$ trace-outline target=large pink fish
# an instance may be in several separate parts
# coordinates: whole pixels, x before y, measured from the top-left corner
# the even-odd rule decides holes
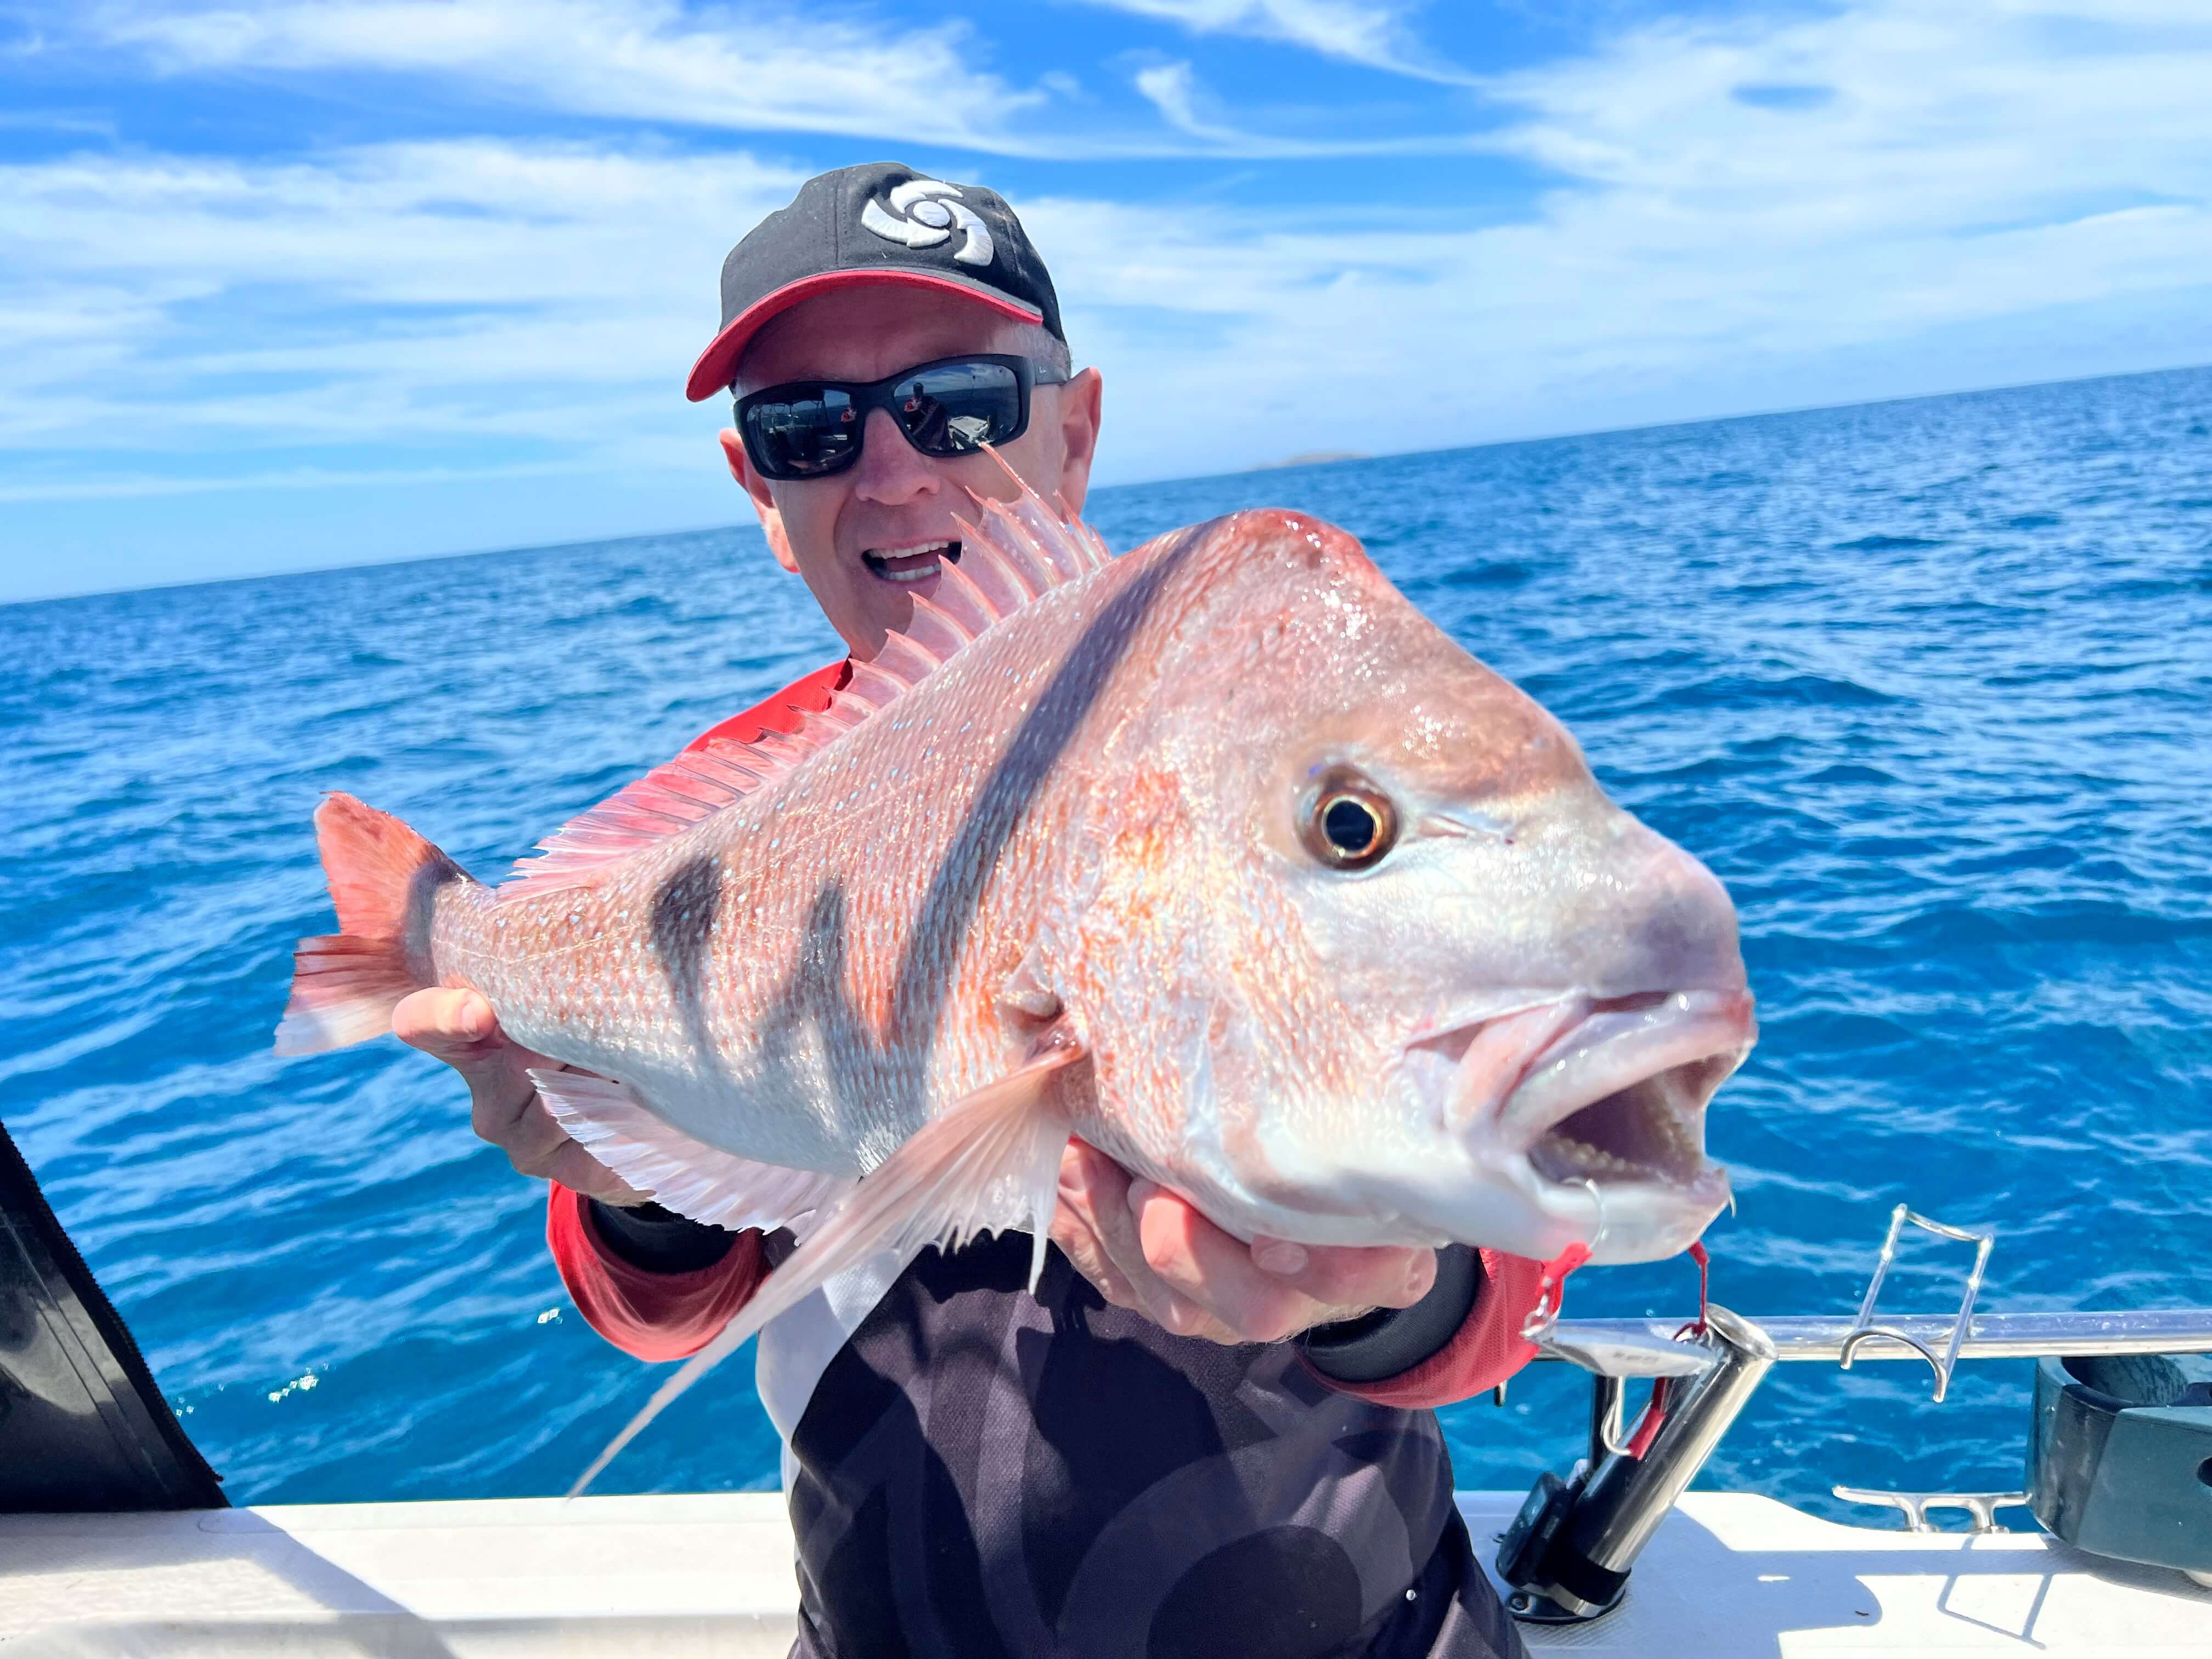
[[[1726,1174],[1704,1155],[1704,1108],[1754,1036],[1732,905],[1700,863],[1611,804],[1560,724],[1427,623],[1343,532],[1289,512],[1247,512],[1164,537],[1119,559],[1030,499],[981,507],[936,594],[798,735],[686,754],[564,827],[503,886],[482,886],[404,824],[337,794],[316,815],[341,934],[302,941],[278,1051],[307,1053],[381,1034],[398,999],[427,984],[477,988],[515,1041],[591,1073],[538,1078],[555,1115],[611,1169],[675,1211],[730,1226],[794,1224],[802,1247],[622,1437],[769,1320],[866,1256],[1006,1227],[1045,1233],[1071,1133],[1188,1196],[1226,1230],[1313,1243],[1477,1244],[1542,1258],[1586,1241],[1598,1262],[1653,1260],[1686,1247],[1727,1200]]]

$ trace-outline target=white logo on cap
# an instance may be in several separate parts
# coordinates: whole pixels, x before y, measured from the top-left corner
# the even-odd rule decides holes
[[[956,199],[963,194],[956,185],[918,177],[894,187],[888,194],[889,207],[902,217],[896,217],[872,198],[860,216],[862,226],[880,237],[917,249],[941,245],[957,229],[964,240],[952,255],[957,262],[987,267],[994,258],[994,246],[988,228],[975,213]]]

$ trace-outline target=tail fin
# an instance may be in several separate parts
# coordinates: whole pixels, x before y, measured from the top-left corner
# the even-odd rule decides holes
[[[364,1041],[389,1031],[392,1008],[407,994],[436,981],[429,951],[429,929],[438,889],[449,882],[470,880],[456,864],[405,824],[342,793],[326,796],[315,815],[319,847],[342,933],[301,940],[296,949],[291,998],[275,1036],[278,1055],[308,1054]]]

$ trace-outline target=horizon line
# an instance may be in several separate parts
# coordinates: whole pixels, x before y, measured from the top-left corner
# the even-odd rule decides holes
[[[1789,406],[1643,423],[1540,433],[1430,449],[1404,450],[1304,462],[1292,458],[1219,472],[1176,473],[1100,486],[1097,493],[1191,483],[1508,448],[1527,445],[1666,431],[1906,404],[2173,374],[2212,372],[2212,362],[2043,380],[2002,383],[1868,398],[1847,403]],[[483,547],[266,572],[143,584],[128,587],[101,587],[0,601],[0,610],[111,597],[297,579],[348,572],[522,555],[735,531],[758,531],[758,525],[740,520],[702,526],[646,530],[579,540]]]

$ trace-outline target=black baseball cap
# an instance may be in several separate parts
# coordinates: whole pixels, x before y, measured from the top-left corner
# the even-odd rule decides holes
[[[702,401],[731,386],[742,350],[761,327],[786,309],[819,293],[861,283],[907,283],[965,295],[1016,320],[1038,324],[1065,342],[1055,293],[1045,266],[1009,204],[992,190],[933,179],[902,163],[877,162],[841,168],[806,180],[790,205],[770,214],[730,252],[720,272],[722,327],[690,370],[686,389],[690,400]]]

